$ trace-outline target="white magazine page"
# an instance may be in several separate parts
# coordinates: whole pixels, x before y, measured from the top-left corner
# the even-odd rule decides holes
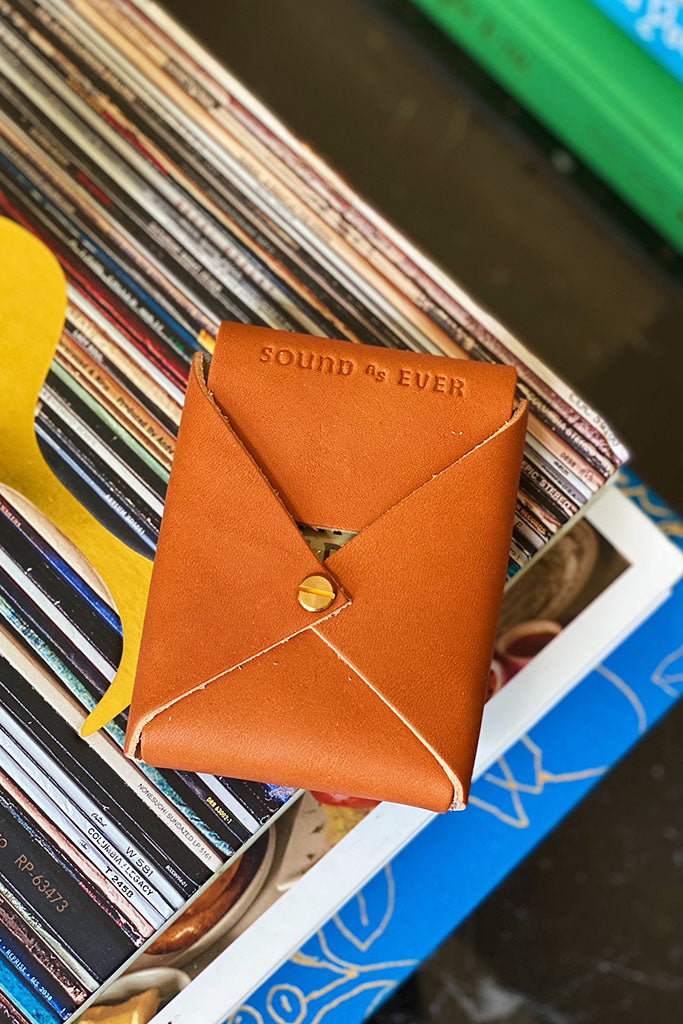
[[[662,535],[650,520],[617,490],[610,487],[594,504],[586,519],[624,560],[625,569],[486,704],[474,775],[479,777],[606,655],[663,602],[683,573],[683,554]],[[153,1024],[194,1024],[200,1012],[203,1024],[225,1020],[242,1002],[434,817],[432,812],[385,802],[373,811],[226,948],[201,974],[155,1017]]]

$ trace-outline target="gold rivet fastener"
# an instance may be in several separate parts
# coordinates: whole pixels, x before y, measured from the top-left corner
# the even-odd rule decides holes
[[[336,592],[332,584],[327,578],[317,575],[308,576],[299,586],[297,594],[299,602],[304,609],[313,612],[323,611],[330,607],[336,596]]]

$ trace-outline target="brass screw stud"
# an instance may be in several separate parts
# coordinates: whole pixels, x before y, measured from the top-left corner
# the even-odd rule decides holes
[[[304,609],[311,612],[323,611],[330,607],[335,600],[336,592],[331,582],[325,576],[313,575],[306,578],[298,587],[297,595],[299,602]]]

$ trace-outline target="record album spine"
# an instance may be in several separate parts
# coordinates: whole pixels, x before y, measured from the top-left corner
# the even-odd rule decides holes
[[[35,915],[49,931],[67,945],[74,956],[102,983],[135,951],[135,943],[109,916],[103,899],[83,898],[92,895],[82,877],[57,851],[47,838],[21,811],[4,788],[0,788],[0,816],[2,835],[0,842],[0,868],[7,884],[21,900],[25,900]]]

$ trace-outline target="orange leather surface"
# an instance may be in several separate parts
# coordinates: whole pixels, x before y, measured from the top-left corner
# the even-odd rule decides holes
[[[413,804],[441,811],[466,804],[507,562],[526,426],[526,403],[514,410],[515,369],[365,346],[224,323],[208,375],[203,356],[193,363],[149,596],[127,738],[126,752],[153,764]],[[358,532],[321,565],[298,530],[297,522]],[[298,583],[316,573],[329,577],[338,591],[334,604],[324,612],[307,612],[297,601]]]

